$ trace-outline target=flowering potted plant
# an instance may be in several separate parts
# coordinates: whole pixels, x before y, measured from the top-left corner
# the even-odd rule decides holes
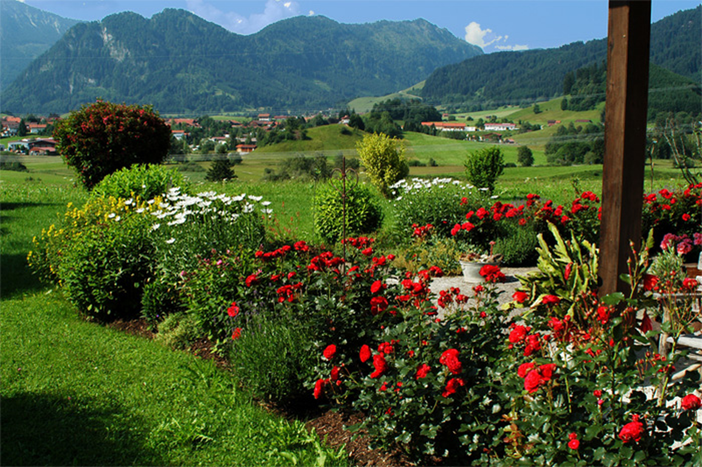
[[[473,246],[468,246],[467,251],[459,256],[459,260],[465,281],[471,283],[480,282],[484,282],[484,274],[481,274],[481,271],[484,266],[499,266],[504,255],[493,253],[493,248],[496,242],[490,241],[490,251],[481,250]]]

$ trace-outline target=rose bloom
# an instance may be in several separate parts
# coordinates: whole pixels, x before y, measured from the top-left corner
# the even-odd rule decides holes
[[[363,345],[360,350],[359,354],[361,362],[365,362],[369,359],[371,358],[371,353],[370,349],[368,345]]]
[[[416,379],[420,379],[425,378],[430,371],[431,368],[426,364],[421,364],[418,368],[416,375]]]
[[[542,304],[548,305],[551,304],[557,304],[560,302],[560,298],[554,295],[545,295],[542,300]]]
[[[230,317],[236,317],[238,314],[240,310],[240,309],[236,304],[236,302],[232,302],[231,306],[227,309],[227,312]]]
[[[528,298],[528,294],[526,292],[522,291],[515,291],[513,295],[512,296],[513,300],[520,304],[525,302]]]
[[[332,345],[327,346],[323,352],[324,357],[328,360],[331,360],[334,356],[336,352],[336,347],[334,344],[330,344]]]
[[[375,371],[371,373],[370,378],[377,378],[384,374],[387,369],[387,364],[385,360],[384,356],[381,352],[381,354],[377,354],[373,356],[373,363]]]
[[[509,339],[510,343],[514,344],[520,342],[526,337],[527,331],[526,327],[518,325],[509,333]]]
[[[445,389],[442,393],[442,397],[447,397],[455,393],[459,386],[464,386],[464,381],[460,378],[453,378],[448,381]]]
[[[443,352],[440,358],[440,363],[447,366],[449,370],[452,374],[459,374],[462,368],[462,364],[458,359],[459,350],[453,348],[447,350]]]
[[[694,394],[689,394],[682,398],[681,407],[685,410],[696,410],[702,407],[702,401],[699,397]]]
[[[340,367],[334,366],[331,371],[330,378],[333,381],[337,381],[339,378]]]
[[[619,437],[625,444],[632,441],[639,442],[643,434],[644,427],[642,423],[638,421],[638,415],[633,415],[634,421],[631,422],[623,426],[619,433]]]
[[[241,330],[243,330],[239,327],[235,328],[232,335],[232,339],[235,340],[239,339],[241,334]]]
[[[314,391],[314,395],[315,399],[319,399],[323,394],[324,385],[327,383],[327,380],[322,379],[318,379],[315,384]]]

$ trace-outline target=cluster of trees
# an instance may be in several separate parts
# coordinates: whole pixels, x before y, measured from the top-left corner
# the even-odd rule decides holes
[[[563,92],[564,96],[571,95],[570,99],[564,98],[561,102],[561,108],[564,110],[568,109],[576,111],[582,111],[594,109],[600,103],[606,100],[606,64],[604,61],[600,63],[594,63],[591,65],[577,69],[575,72],[571,71],[566,74],[563,81]]]
[[[548,163],[556,165],[587,164],[598,164],[603,162],[604,156],[604,125],[591,123],[584,126],[575,126],[572,121],[569,125],[563,125],[559,127],[556,133],[547,143],[545,149],[545,153]]]

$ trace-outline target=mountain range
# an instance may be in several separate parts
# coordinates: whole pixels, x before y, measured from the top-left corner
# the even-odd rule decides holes
[[[4,89],[36,58],[58,41],[69,28],[78,23],[77,20],[69,19],[38,9],[14,0],[3,0],[0,4],[0,58],[2,62],[0,69],[0,89]]]
[[[129,12],[112,15],[100,21],[87,23],[59,22],[60,18],[11,0],[2,0],[2,50],[41,50],[30,46],[45,37],[44,44],[73,24],[51,47],[20,73],[3,54],[3,79],[15,72],[18,76],[10,85],[2,85],[1,109],[16,113],[63,113],[98,98],[127,103],[151,104],[162,113],[200,115],[236,111],[265,111],[298,114],[343,107],[354,97],[385,95],[426,80],[420,94],[429,104],[443,104],[466,110],[508,104],[523,105],[565,94],[564,77],[599,67],[606,59],[606,39],[572,43],[558,48],[484,54],[481,49],[424,20],[362,24],[343,24],[321,16],[291,18],[274,23],[254,35],[240,36],[183,10],[167,9],[149,19]],[[654,23],[651,28],[651,104],[664,111],[702,112],[702,5],[694,9],[679,12]],[[604,81],[599,77],[584,88],[603,101]]]
[[[542,49],[517,52],[502,52],[479,56],[439,68],[428,77],[420,95],[430,102],[465,106],[480,105],[490,107],[508,104],[516,105],[559,96],[563,94],[563,82],[566,74],[596,63],[601,63],[606,60],[607,39],[601,39],[585,42],[576,42],[552,49]],[[686,83],[682,87],[699,88],[702,83],[702,5],[694,9],[681,11],[658,21],[651,26],[650,60],[654,66],[663,68],[677,75],[676,85],[679,89],[682,81]],[[651,83],[658,89],[665,83]],[[697,92],[698,110],[702,108]],[[656,77],[664,72],[655,69]]]
[[[263,109],[290,110],[297,114],[341,105],[358,96],[383,95],[412,85],[424,79],[437,67],[482,54],[481,49],[424,20],[395,22],[383,21],[370,24],[341,24],[322,16],[297,17],[277,22],[252,35],[238,35],[183,10],[167,9],[149,19],[130,12],[111,15],[98,22],[80,23],[69,29],[57,43],[33,62],[2,94],[2,109],[16,113],[39,112],[63,113],[99,97],[118,102],[151,104],[162,113],[197,113]]]

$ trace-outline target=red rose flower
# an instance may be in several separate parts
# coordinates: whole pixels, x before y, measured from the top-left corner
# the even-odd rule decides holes
[[[487,282],[491,283],[504,282],[505,280],[505,275],[500,270],[499,266],[493,265],[485,265],[480,269],[479,273]]]
[[[538,371],[534,370],[530,370],[526,376],[524,382],[524,387],[529,393],[533,393],[537,391],[539,387],[543,382],[542,378]]]
[[[328,381],[323,379],[318,379],[315,384],[314,391],[314,395],[315,399],[319,399],[323,394],[324,387]]]
[[[383,288],[383,284],[382,281],[378,280],[376,280],[371,286],[371,293],[375,294]]]
[[[331,371],[330,379],[333,381],[337,381],[339,378],[340,367],[334,366]]]
[[[512,296],[513,300],[521,304],[525,302],[528,298],[528,294],[526,292],[522,291],[515,291],[513,295]]]
[[[548,305],[553,304],[557,304],[560,302],[560,298],[558,296],[552,295],[545,295],[542,300],[542,304]]]
[[[527,331],[526,327],[518,325],[509,333],[509,339],[510,343],[514,344],[520,342],[526,337]]]
[[[634,421],[633,421],[623,426],[619,433],[619,437],[625,444],[632,441],[639,442],[642,436],[644,429],[643,424],[638,421],[638,416],[634,415]]]
[[[235,340],[239,339],[241,334],[241,330],[243,330],[239,327],[235,328],[232,334],[232,339]]]
[[[230,317],[236,317],[238,314],[240,310],[240,309],[236,304],[236,302],[232,302],[231,306],[227,309],[227,312]]]
[[[691,216],[688,213],[684,213],[682,216],[682,220],[686,222],[690,220]]]
[[[335,344],[330,344],[332,345],[327,346],[323,352],[324,357],[328,360],[331,360],[334,356],[337,350]]]
[[[533,362],[529,362],[527,363],[521,364],[518,369],[518,376],[525,378],[528,372],[531,371],[535,364]]]
[[[388,308],[388,302],[386,298],[382,296],[376,296],[371,298],[370,305],[371,303],[371,314],[376,315],[384,311]]]
[[[461,362],[458,359],[459,351],[453,348],[447,350],[443,352],[440,358],[440,363],[448,367],[449,371],[453,374],[458,374],[461,372],[462,366]]]
[[[683,397],[681,403],[681,407],[685,410],[696,410],[702,407],[702,401],[699,397],[694,394],[690,394]]]
[[[387,371],[387,364],[385,360],[384,355],[381,353],[373,356],[373,364],[375,371],[371,373],[370,378],[378,378]]]
[[[573,439],[568,442],[568,447],[573,450],[577,450],[579,448],[580,442],[580,441],[576,439]]]
[[[453,378],[448,381],[444,391],[443,391],[441,396],[446,397],[455,393],[459,387],[464,386],[464,381],[460,378]]]
[[[421,364],[418,368],[416,375],[416,379],[420,379],[425,378],[430,371],[432,369],[426,364]]]
[[[363,345],[360,350],[360,354],[359,354],[361,362],[366,362],[367,360],[371,358],[371,353],[370,349],[368,345]]]

